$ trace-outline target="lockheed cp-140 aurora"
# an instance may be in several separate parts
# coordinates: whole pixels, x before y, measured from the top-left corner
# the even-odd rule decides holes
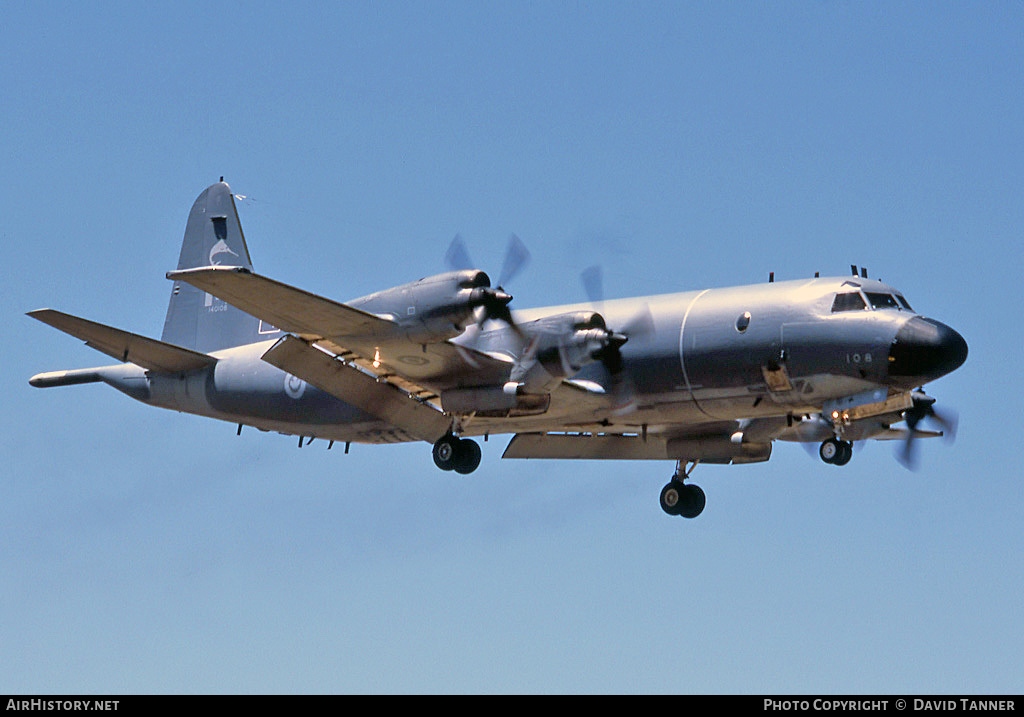
[[[590,302],[513,311],[505,288],[530,257],[522,243],[512,236],[498,283],[472,265],[463,242],[456,236],[447,254],[450,271],[341,303],[254,273],[231,190],[222,180],[200,193],[189,214],[177,269],[167,274],[174,284],[160,341],[46,308],[28,314],[79,339],[121,363],[103,367],[41,373],[29,380],[39,388],[101,381],[144,403],[257,428],[298,436],[300,446],[313,440],[371,444],[424,441],[432,445],[432,459],[438,468],[468,475],[481,464],[481,448],[474,438],[514,433],[502,457],[512,459],[674,460],[676,471],[659,496],[664,512],[693,519],[705,508],[705,493],[688,478],[698,464],[746,464],[768,461],[775,440],[815,444],[824,463],[843,466],[852,458],[853,442],[871,439],[900,441],[896,457],[910,465],[917,438],[952,434],[956,422],[921,387],[963,365],[968,351],[966,341],[951,327],[916,313],[901,292],[854,269],[849,276],[811,278],[605,301],[597,269],[582,272]],[[920,429],[922,421],[937,422],[939,430]]]

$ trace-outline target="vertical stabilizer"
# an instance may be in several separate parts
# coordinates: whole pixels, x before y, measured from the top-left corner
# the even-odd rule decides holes
[[[259,340],[259,320],[211,295],[182,282],[174,281],[162,337],[162,341],[205,353],[211,351],[252,343]],[[177,269],[212,266],[228,266],[253,268],[241,228],[230,187],[223,180],[209,187],[198,196],[189,214]]]

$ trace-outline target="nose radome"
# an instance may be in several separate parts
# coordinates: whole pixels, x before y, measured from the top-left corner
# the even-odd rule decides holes
[[[889,375],[895,377],[911,377],[922,382],[935,379],[951,372],[963,364],[967,358],[968,348],[967,343],[959,333],[943,323],[922,317],[913,317],[907,321],[898,332],[890,350],[889,361]]]

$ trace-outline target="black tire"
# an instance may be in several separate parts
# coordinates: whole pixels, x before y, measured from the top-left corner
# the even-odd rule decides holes
[[[834,462],[835,465],[842,466],[850,462],[853,454],[853,448],[851,442],[841,441],[839,444],[840,450]]]
[[[432,455],[435,465],[442,470],[447,471],[454,470],[459,452],[459,447],[460,439],[450,434],[448,434],[439,439],[434,445],[432,451]]]
[[[680,509],[684,501],[683,494],[686,486],[677,480],[673,480],[666,484],[663,488],[660,495],[660,503],[661,507],[665,513],[672,516],[676,516],[680,515]]]
[[[475,441],[468,439],[462,439],[458,441],[453,467],[456,472],[463,475],[471,473],[476,470],[481,461],[482,455],[481,449]]]
[[[706,503],[706,497],[704,492],[699,486],[692,484],[683,485],[681,508],[678,514],[685,518],[692,519],[700,515],[704,510]]]

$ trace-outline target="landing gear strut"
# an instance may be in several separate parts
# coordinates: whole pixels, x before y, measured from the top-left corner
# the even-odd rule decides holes
[[[481,449],[475,441],[468,439],[461,439],[450,433],[437,440],[433,447],[432,454],[436,466],[445,471],[454,471],[460,474],[468,474],[474,472],[481,462]]]
[[[667,514],[691,519],[700,515],[706,505],[706,497],[702,489],[697,485],[684,483],[697,464],[696,460],[688,470],[684,470],[684,461],[678,461],[676,473],[668,484],[663,487],[660,496],[660,503],[662,508]]]
[[[819,457],[826,463],[840,466],[845,465],[851,460],[853,451],[852,447],[852,443],[833,437],[824,441],[819,448]]]

